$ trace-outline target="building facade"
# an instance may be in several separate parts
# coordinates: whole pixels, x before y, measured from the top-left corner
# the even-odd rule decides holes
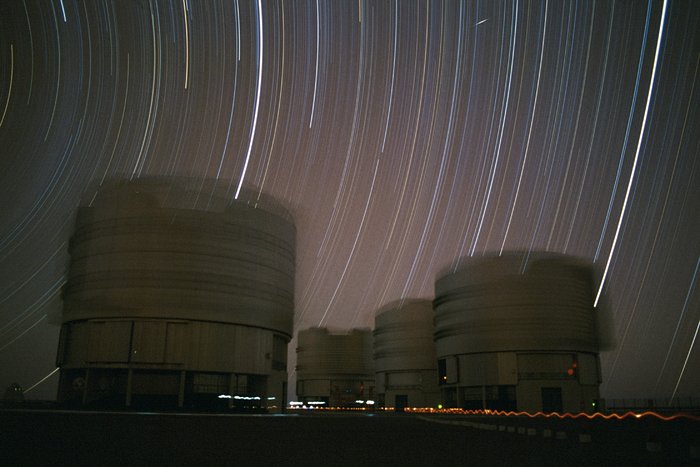
[[[597,318],[593,303],[594,296],[592,267],[588,264],[562,255],[526,252],[492,257],[470,258],[454,271],[442,275],[436,282],[434,335],[438,361],[438,375],[443,403],[446,407],[553,412],[589,412],[595,410],[599,399],[599,385],[601,380]]]
[[[368,329],[353,329],[349,331],[332,332],[325,328],[310,328],[298,332],[296,393],[299,401],[306,404],[313,403],[321,406],[336,407],[366,406],[368,401],[373,405],[375,398],[375,379],[372,355],[372,332]]]
[[[437,361],[433,339],[433,314],[432,303],[427,300],[407,300],[393,302],[380,309],[375,316],[374,343],[374,362],[376,374],[376,388],[378,405],[392,407],[400,411],[407,407],[436,407],[439,402],[439,393],[437,371]]]
[[[58,402],[75,405],[152,407],[253,408],[284,408],[287,393],[287,347],[293,328],[295,253],[295,228],[290,216],[278,206],[263,207],[240,200],[232,203],[229,194],[199,181],[151,179],[134,182],[110,182],[101,187],[89,204],[78,208],[75,233],[71,239],[69,276],[64,291],[63,321],[57,357],[60,370]]]

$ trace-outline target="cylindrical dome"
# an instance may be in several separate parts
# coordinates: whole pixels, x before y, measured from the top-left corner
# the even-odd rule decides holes
[[[298,332],[297,365],[298,378],[323,376],[329,379],[340,375],[349,376],[369,377],[373,378],[372,347],[372,335],[370,329],[354,329],[342,332],[331,332],[326,328],[310,328]]]
[[[581,351],[598,352],[597,330],[593,304],[592,268],[581,261],[555,254],[522,252],[493,257],[469,258],[455,271],[442,276],[436,281],[435,316],[435,338],[438,355],[531,350],[554,351]]]
[[[76,215],[76,229],[70,243],[70,267],[64,294],[63,323],[56,362],[61,368],[58,400],[73,404],[149,405],[241,408],[278,407],[286,400],[287,346],[293,331],[295,251],[295,228],[289,213],[255,193],[243,192],[236,201],[228,183],[193,179],[151,178],[132,181],[109,181],[90,193]]]
[[[298,332],[297,363],[297,397],[303,402],[312,402],[334,407],[346,406],[358,403],[362,404],[367,399],[373,399],[375,380],[372,357],[372,332],[368,329],[353,329],[349,331],[332,332],[325,328],[310,328]]]
[[[374,340],[374,355],[376,372],[407,370],[405,371],[436,369],[436,361],[435,348],[433,340],[433,311],[431,302],[427,300],[408,300],[393,302],[385,306],[377,312],[375,319]]]
[[[409,407],[432,407],[437,405],[439,396],[435,345],[433,341],[433,311],[431,302],[427,300],[400,300],[387,304],[378,311],[375,317],[374,344],[374,354],[376,374],[376,387],[379,404],[399,411]]]
[[[258,201],[234,201],[221,189],[212,189],[199,184],[189,187],[162,180],[147,180],[128,183],[114,183],[102,187],[89,205],[79,208],[75,232],[70,245],[71,261],[68,282],[64,292],[64,322],[98,318],[174,318],[238,324],[270,329],[292,337],[295,249],[295,229],[290,217],[279,208],[262,207]]]

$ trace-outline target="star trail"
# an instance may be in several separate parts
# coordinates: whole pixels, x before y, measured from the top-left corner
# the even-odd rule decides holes
[[[604,397],[700,397],[700,350],[695,342],[700,324],[700,96],[700,3],[691,1],[402,1],[249,0],[225,1],[24,1],[0,3],[0,388],[16,382],[45,398],[55,397],[55,359],[70,234],[78,201],[94,196],[94,184],[112,177],[179,176],[217,180],[235,199],[244,186],[280,199],[292,210],[298,227],[295,329],[321,325],[337,328],[372,326],[375,311],[389,301],[420,297],[432,299],[436,273],[457,266],[460,258],[510,250],[548,250],[593,260],[598,270],[596,303],[609,322],[611,346],[601,354]]]

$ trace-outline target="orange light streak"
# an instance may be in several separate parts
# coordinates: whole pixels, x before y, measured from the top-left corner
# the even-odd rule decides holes
[[[615,413],[605,414],[601,412],[587,413],[557,413],[559,412],[546,413],[538,411],[534,413],[492,410],[467,410],[454,408],[446,409],[422,408],[406,408],[405,411],[415,413],[435,413],[442,414],[504,416],[521,416],[532,418],[544,417],[542,418],[574,419],[585,418],[591,420],[598,418],[608,420],[612,419],[621,420],[629,418],[633,418],[638,419],[646,417],[651,417],[666,421],[670,421],[678,419],[687,419],[696,421],[700,421],[700,417],[685,413],[678,413],[670,415],[664,415],[651,411],[645,411],[640,413],[629,411],[623,414]]]

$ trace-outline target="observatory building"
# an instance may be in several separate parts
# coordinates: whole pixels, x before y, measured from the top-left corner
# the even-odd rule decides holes
[[[541,253],[512,253],[496,257],[469,258],[453,272],[446,273],[436,281],[434,306],[435,314],[434,336],[438,361],[438,376],[443,402],[446,407],[551,412],[589,412],[595,410],[599,397],[600,374],[598,332],[593,301],[594,296],[592,266],[566,256]]]
[[[271,201],[245,202],[243,193],[236,202],[231,194],[203,180],[144,179],[133,182],[111,182],[103,185],[77,213],[75,232],[70,242],[70,267],[63,296],[64,304],[57,360],[61,372],[57,399],[65,404],[102,406],[236,408],[283,408],[286,402],[287,348],[293,329],[295,254],[295,227],[290,215]]]
[[[376,374],[377,403],[383,406],[392,407],[400,411],[407,407],[436,407],[439,401],[439,393],[437,373],[437,362],[433,337],[433,311],[431,302],[427,300],[408,300],[389,303],[378,311],[375,317],[374,342],[374,362]]]
[[[297,362],[297,398],[305,404],[334,407],[366,406],[368,401],[373,405],[375,396],[375,378],[372,357],[372,332],[368,329],[354,329],[350,331],[332,332],[325,328],[310,328],[298,332]]]

